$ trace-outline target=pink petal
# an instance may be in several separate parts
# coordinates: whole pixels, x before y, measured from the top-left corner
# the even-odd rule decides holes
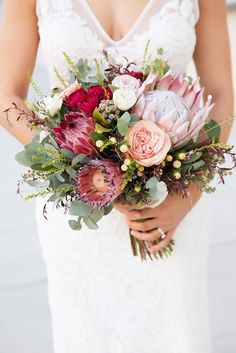
[[[145,107],[145,98],[143,94],[142,94],[135,105],[132,110],[132,113],[136,114],[139,117],[141,117],[143,114]]]
[[[183,96],[189,84],[188,80],[187,79],[183,79],[182,75],[179,73],[175,78],[172,83],[169,89],[174,92],[180,96]]]
[[[159,121],[160,124],[164,126],[167,132],[168,132],[172,131],[175,118],[176,118],[176,113],[177,115],[176,109],[174,109],[162,117]]]
[[[200,89],[197,93],[194,101],[190,109],[192,115],[194,115],[197,111],[199,108],[201,100],[203,95],[204,89]]]
[[[172,128],[173,131],[175,131],[183,124],[187,121],[188,121],[187,112],[185,112],[177,119]]]
[[[150,120],[154,122],[156,121],[155,116],[154,111],[156,104],[155,100],[152,101],[148,104],[146,106],[143,113],[142,118],[144,120]]]
[[[173,76],[171,75],[171,71],[169,70],[161,79],[158,83],[157,85],[157,89],[162,90],[169,90],[169,88],[173,80]]]
[[[152,73],[150,73],[137,91],[137,98],[138,98],[145,92],[149,91],[153,89],[152,87],[155,87],[155,85],[158,80],[158,76],[156,74]]]
[[[185,92],[184,96],[183,96],[186,103],[189,107],[190,108],[194,102],[195,100],[196,95],[199,90],[199,78],[197,78],[191,86],[187,88],[186,92]]]

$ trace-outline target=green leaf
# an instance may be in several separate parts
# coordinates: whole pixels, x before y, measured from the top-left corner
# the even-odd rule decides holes
[[[28,167],[32,167],[31,166],[33,163],[31,158],[31,154],[25,150],[24,151],[18,152],[15,156],[16,161],[20,164]]]
[[[135,114],[130,114],[130,119],[129,126],[134,126],[135,124],[138,120],[138,116]]]
[[[202,152],[200,151],[196,152],[189,158],[191,159],[181,161],[183,165],[184,164],[190,164],[196,161],[202,157]]]
[[[125,112],[120,118],[118,121],[117,126],[118,132],[119,132],[121,136],[125,136],[128,132],[129,127],[128,125],[131,119],[130,114],[127,112]]]
[[[128,125],[124,120],[120,119],[119,118],[117,125],[118,132],[119,132],[121,136],[125,136],[128,132]]]
[[[90,212],[89,216],[96,224],[104,215],[104,209],[93,209],[91,213]]]
[[[94,131],[90,133],[90,136],[93,140],[95,142],[99,140],[106,141],[108,141],[106,137],[105,136]]]
[[[69,212],[70,215],[81,216],[86,216],[90,213],[91,209],[90,205],[87,204],[80,200],[76,200],[72,202],[70,207]]]
[[[70,151],[65,149],[61,149],[60,151],[62,154],[64,156],[70,159],[73,159],[76,155],[76,154]]]
[[[219,124],[214,120],[212,119],[208,119],[204,127],[204,129],[208,136],[210,138],[214,141],[212,142],[219,142],[220,138],[221,129]]]
[[[127,112],[126,112],[120,117],[119,121],[121,119],[122,120],[128,124],[130,122],[131,118],[130,114]]]
[[[69,167],[66,168],[66,171],[71,178],[74,179],[76,178],[76,170],[69,166]]]
[[[196,170],[202,168],[206,164],[204,160],[202,160],[195,162],[193,165],[193,170]]]
[[[54,169],[54,167],[50,165],[51,166],[44,166],[43,164],[39,163],[34,163],[36,164],[32,164],[31,167],[33,170],[36,170],[40,172],[40,171],[45,172],[43,171],[48,171],[52,169]]]
[[[93,220],[90,216],[84,216],[83,219],[84,223],[86,224],[89,229],[94,230],[98,229],[98,225]]]
[[[72,162],[72,166],[75,166],[76,164],[81,162],[86,156],[85,154],[78,154],[80,155],[76,155],[73,159]]]
[[[107,125],[107,123],[106,119],[98,109],[96,108],[93,112],[93,117],[95,121],[95,122],[105,124],[103,125]]]
[[[60,182],[64,183],[65,181],[66,180],[62,177],[61,173],[58,173],[57,172],[56,177]]]
[[[112,210],[113,209],[113,205],[112,204],[110,205],[104,209],[104,215],[108,215]]]
[[[75,220],[69,220],[68,223],[71,229],[76,230],[81,230],[82,227],[81,222],[81,216],[80,218],[79,216],[77,221]]]
[[[112,131],[112,129],[109,129],[102,126],[101,124],[97,123],[96,123],[95,127],[95,131],[101,134],[101,133],[108,132]]]

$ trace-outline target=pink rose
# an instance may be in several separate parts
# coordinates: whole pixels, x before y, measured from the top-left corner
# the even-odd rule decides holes
[[[80,84],[76,81],[68,87],[63,91],[61,92],[60,97],[61,98],[64,100],[65,98],[69,96],[80,88]]]
[[[141,165],[145,167],[148,167],[162,163],[164,160],[171,147],[171,143],[169,135],[158,125],[151,121],[147,120],[140,120],[130,129],[127,137],[130,145],[129,153],[132,158]]]

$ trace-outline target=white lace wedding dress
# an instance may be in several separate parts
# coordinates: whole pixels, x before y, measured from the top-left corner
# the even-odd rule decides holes
[[[81,232],[71,231],[62,210],[50,210],[47,221],[42,217],[43,198],[37,202],[37,216],[39,235],[48,275],[48,290],[52,321],[55,353],[210,353],[207,306],[206,265],[208,241],[207,212],[205,195],[179,226],[174,236],[176,243],[173,255],[162,261],[144,262],[132,256],[127,226],[122,214],[115,210],[101,221],[99,231],[89,231],[85,226]],[[149,39],[152,55],[156,55],[157,48],[163,48],[165,57],[173,70],[184,72],[192,56],[196,42],[195,25],[199,17],[198,1],[192,0],[150,0],[128,33],[120,40],[112,40],[104,30],[85,0],[37,0],[39,32],[49,70],[52,87],[59,84],[54,76],[52,67],[56,66],[61,74],[66,75],[67,67],[61,51],[65,51],[73,58],[86,57],[91,60],[96,56],[100,56],[104,48],[116,62],[122,61],[124,56],[140,64],[146,43]]]

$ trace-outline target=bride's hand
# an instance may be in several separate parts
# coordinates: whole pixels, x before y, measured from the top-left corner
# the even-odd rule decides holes
[[[156,245],[151,246],[149,249],[151,252],[155,252],[167,246],[171,240],[177,227],[191,209],[194,206],[201,196],[201,192],[197,189],[196,185],[193,184],[188,188],[189,196],[184,198],[176,194],[172,195],[168,195],[166,199],[162,204],[155,208],[147,208],[140,210],[134,209],[127,205],[122,204],[118,204],[114,207],[125,214],[126,220],[131,231],[131,235],[141,240],[147,241],[153,241],[159,239],[163,234],[157,229],[160,228],[166,234],[165,238]],[[148,219],[141,222],[139,221],[141,218]]]

